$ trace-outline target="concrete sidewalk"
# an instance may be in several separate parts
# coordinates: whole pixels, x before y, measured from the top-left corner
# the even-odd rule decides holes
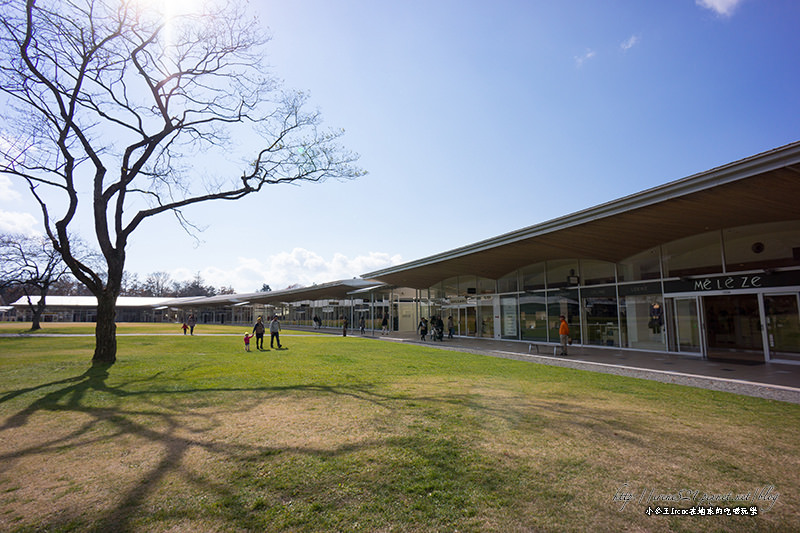
[[[569,347],[569,356],[553,356],[555,345],[539,344],[537,354],[537,347],[526,342],[460,337],[451,340],[437,341],[421,341],[417,334],[394,332],[387,336],[381,336],[379,331],[368,331],[364,337],[384,341],[423,345],[434,348],[467,352],[514,359],[537,363],[626,376],[704,388],[800,404],[800,364],[773,362],[757,365],[724,362],[664,353],[602,348],[574,345]],[[348,336],[361,337],[357,329],[348,331]]]

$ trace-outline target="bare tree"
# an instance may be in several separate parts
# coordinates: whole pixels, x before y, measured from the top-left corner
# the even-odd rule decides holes
[[[265,31],[240,2],[196,2],[200,11],[169,16],[154,9],[158,3],[125,0],[0,0],[0,88],[9,102],[0,123],[0,171],[25,181],[40,206],[47,234],[73,274],[98,298],[95,362],[112,363],[116,360],[116,302],[121,286],[129,237],[145,220],[163,213],[173,213],[188,232],[195,228],[184,215],[183,208],[210,200],[238,200],[271,184],[353,178],[364,173],[355,166],[358,157],[337,144],[343,132],[323,130],[318,111],[306,112],[307,98],[304,93],[286,92],[262,64]],[[82,220],[91,220],[96,244],[104,260],[105,275],[75,255],[69,233]]]
[[[32,330],[41,329],[41,317],[46,306],[46,297],[51,288],[55,284],[67,273],[68,269],[58,252],[53,248],[49,239],[45,237],[34,237],[4,234],[0,236],[0,286],[11,286],[16,285],[22,289],[32,313]]]
[[[231,295],[236,294],[236,291],[231,284],[228,286],[222,286],[217,290],[217,294],[222,295]]]
[[[154,272],[148,275],[144,283],[144,290],[147,295],[157,297],[174,296],[174,291],[171,290],[172,282],[170,275],[168,273],[159,271],[160,272]]]

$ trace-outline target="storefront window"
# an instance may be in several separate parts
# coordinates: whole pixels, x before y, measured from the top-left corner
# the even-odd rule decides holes
[[[580,264],[581,268],[580,272],[582,279],[582,284],[587,285],[610,284],[616,282],[615,268],[615,264],[609,262],[594,260],[581,260]]]
[[[517,299],[514,295],[509,297],[503,297],[500,299],[501,313],[501,337],[505,339],[515,339],[519,338],[517,314]]]
[[[558,260],[547,262],[547,288],[553,288],[573,286],[577,286],[580,279],[578,273],[578,264],[577,260]]]
[[[420,299],[419,306],[419,317],[428,319],[431,315],[431,309],[428,303],[427,299]],[[416,323],[414,328],[416,330]]]
[[[443,281],[442,284],[445,297],[451,297],[459,295],[458,288],[458,277],[453,277]]]
[[[787,358],[796,359],[800,358],[800,295],[795,293],[782,295],[765,295],[764,299],[769,343],[772,356],[776,358]]]
[[[498,293],[509,293],[518,291],[518,271],[516,270],[512,272],[501,278],[497,281],[497,287]]]
[[[547,311],[545,291],[534,293],[529,293],[520,297],[520,312],[521,334],[523,340],[543,341],[547,341]]]
[[[458,276],[458,294],[461,296],[474,295],[478,293],[477,285],[477,281],[475,276]]]
[[[723,236],[727,271],[731,272],[800,265],[800,221],[783,222],[756,225],[723,230]]]
[[[444,297],[444,292],[442,282],[431,287],[430,288],[428,294],[429,294],[429,298],[434,299],[440,299]]]
[[[578,300],[578,289],[561,289],[563,290],[547,291],[547,306],[549,333],[549,340],[552,342],[559,342],[559,316],[564,314],[570,329],[570,338],[577,343],[581,343],[580,312],[580,304]]]
[[[720,234],[718,230],[674,241],[662,246],[664,265],[666,277],[679,277],[722,272],[722,260]]]
[[[604,346],[619,346],[619,326],[618,322],[616,288],[612,286],[608,287],[587,288],[582,291],[583,308],[586,327],[586,344]]]
[[[520,273],[522,284],[521,290],[526,291],[531,291],[545,288],[545,262],[534,264],[521,269]]]
[[[487,278],[477,277],[477,294],[497,294],[497,284],[495,280]]]
[[[618,263],[618,274],[620,282],[637,281],[656,279],[661,278],[661,272],[659,258],[659,248],[655,247],[625,259]]]
[[[396,305],[396,315],[397,325],[396,329],[402,331],[415,331],[417,323],[415,311],[415,306],[414,302],[405,300],[399,300]]]
[[[630,348],[661,351],[666,350],[666,337],[664,301],[662,297],[660,283],[645,283],[647,284],[620,285],[618,290],[619,296],[621,321],[620,326],[621,346]]]

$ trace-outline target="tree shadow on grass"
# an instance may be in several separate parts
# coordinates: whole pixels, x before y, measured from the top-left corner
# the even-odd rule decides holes
[[[259,489],[258,465],[289,457],[304,457],[312,471],[326,470],[324,463],[361,453],[400,448],[396,455],[410,454],[427,464],[425,457],[431,454],[431,435],[421,433],[418,442],[412,437],[371,437],[349,442],[329,441],[322,447],[301,441],[295,446],[263,442],[203,436],[206,431],[218,431],[224,417],[244,415],[256,405],[271,398],[299,393],[344,398],[348,401],[363,402],[373,409],[385,408],[390,417],[398,401],[430,401],[405,395],[378,394],[368,385],[344,386],[310,385],[173,389],[146,387],[139,391],[132,386],[148,382],[154,386],[163,377],[161,371],[143,379],[108,385],[110,366],[95,364],[80,375],[10,392],[0,398],[0,404],[29,395],[35,396],[29,404],[5,419],[0,428],[0,441],[12,442],[14,432],[24,427],[35,428],[40,414],[79,415],[83,419],[67,430],[12,449],[0,449],[0,472],[13,480],[15,463],[38,456],[46,461],[55,455],[86,448],[90,457],[85,463],[73,465],[75,469],[103,469],[92,462],[92,446],[114,444],[121,436],[150,445],[154,459],[134,482],[120,480],[113,501],[101,509],[69,509],[51,516],[19,516],[20,524],[52,530],[78,528],[93,531],[133,531],[150,526],[184,520],[220,520],[234,528],[257,529],[269,523],[282,523],[286,527],[302,527],[297,520],[316,520],[314,509],[329,508],[335,524],[340,497],[336,496],[339,472],[328,473],[326,481],[318,487],[328,495],[309,495],[316,490],[311,479],[297,479],[294,485],[282,486],[280,482]],[[159,519],[145,509],[149,498],[165,490],[165,481],[176,475],[193,491],[210,493],[221,503],[208,507],[160,502]],[[450,480],[453,468],[467,468],[459,446],[434,442],[435,447],[449,450],[449,460],[435,460],[433,477]],[[231,467],[222,475],[206,475],[183,463],[193,450],[202,450],[217,463]],[[298,499],[298,486],[309,500],[320,499],[326,503],[310,504],[301,514],[285,503]],[[392,482],[379,482],[387,510],[392,507]],[[236,394],[236,399],[222,398],[221,407],[215,407],[208,395]],[[376,479],[369,475],[357,483],[365,493]],[[253,482],[240,485],[228,483],[230,476],[243,476]],[[422,507],[417,513],[436,514],[437,509]],[[417,467],[397,466],[407,476]],[[266,491],[264,496],[252,492],[251,487]],[[393,479],[393,472],[387,472],[380,478]],[[101,480],[110,486],[115,480]],[[67,417],[64,427],[73,420]],[[348,475],[359,477],[355,471]]]
[[[120,450],[138,441],[152,453],[145,467],[131,479],[102,479],[102,484],[118,486],[107,505],[67,510],[59,515],[24,517],[19,526],[49,530],[119,531],[179,528],[205,530],[425,530],[479,530],[488,513],[499,513],[519,504],[519,492],[542,483],[534,493],[553,509],[572,499],[573,489],[565,486],[546,491],[570,465],[571,458],[536,471],[509,456],[492,456],[486,449],[476,450],[466,432],[441,431],[442,426],[454,423],[452,412],[503,428],[514,427],[562,435],[578,429],[604,440],[616,439],[644,448],[639,426],[624,420],[605,408],[586,409],[583,404],[566,400],[505,403],[455,391],[403,390],[391,395],[368,384],[185,388],[162,387],[163,372],[117,384],[108,384],[110,365],[94,365],[80,375],[6,393],[0,404],[29,395],[38,397],[0,424],[0,442],[13,440],[14,431],[37,423],[41,413],[78,414],[82,420],[68,431],[10,451],[0,449],[0,470],[7,474],[22,458],[48,458],[84,447],[90,457],[74,469],[92,469],[92,445],[111,446],[115,456],[106,461],[118,461]],[[361,403],[372,416],[379,412],[384,428],[355,439],[343,434],[320,445],[310,439],[298,439],[296,444],[278,443],[268,437],[239,439],[229,437],[224,421],[238,417],[246,427],[254,406],[295,394],[321,397],[323,406],[330,399]],[[191,463],[191,457],[199,451],[208,463]],[[509,529],[526,529],[524,516]],[[333,406],[323,416],[338,416]],[[513,463],[510,475],[502,467]],[[350,522],[356,516],[361,523],[357,527]],[[198,495],[214,501],[200,501]]]
[[[24,409],[13,415],[0,427],[0,431],[23,426],[31,415],[39,411],[55,409],[63,399],[69,397],[67,407],[73,407],[78,405],[88,390],[109,390],[105,383],[109,375],[110,364],[101,364],[95,363],[87,371],[80,375],[10,392],[0,398],[0,404],[4,403],[22,395],[32,393],[36,391],[62,385],[66,386],[48,393],[35,401]]]

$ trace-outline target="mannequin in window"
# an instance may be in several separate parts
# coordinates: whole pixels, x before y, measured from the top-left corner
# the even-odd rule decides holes
[[[658,301],[650,306],[650,320],[648,325],[651,330],[656,334],[660,334],[663,321],[663,311]]]

